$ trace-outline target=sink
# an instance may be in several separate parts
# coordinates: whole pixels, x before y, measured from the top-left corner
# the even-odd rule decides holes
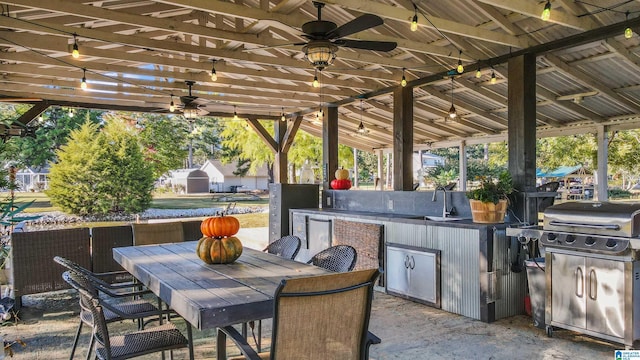
[[[424,216],[425,220],[438,221],[443,221],[441,222],[450,221],[455,221],[464,220],[464,218],[460,217],[449,217],[431,216]]]

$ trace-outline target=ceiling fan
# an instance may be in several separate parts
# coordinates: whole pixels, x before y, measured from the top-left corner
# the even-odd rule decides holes
[[[306,43],[296,44],[299,45],[304,45],[302,49],[307,59],[314,67],[320,71],[333,63],[339,46],[357,49],[361,49],[388,52],[396,48],[397,43],[393,42],[379,41],[367,41],[343,39],[345,37],[383,24],[383,19],[376,15],[370,14],[365,14],[358,17],[349,22],[338,27],[334,22],[322,20],[322,9],[326,4],[314,1],[313,3],[317,10],[317,20],[311,21],[303,24],[302,29],[304,33],[302,36],[310,40]]]
[[[383,24],[383,19],[376,15],[370,14],[364,14],[340,26],[335,23],[330,21],[322,20],[322,9],[325,5],[324,3],[313,1],[314,6],[317,8],[317,20],[310,21],[302,25],[302,32],[301,36],[307,38],[309,42],[295,43],[291,45],[303,45],[302,49],[305,54],[305,57],[316,69],[321,71],[328,66],[332,64],[336,57],[336,53],[339,47],[387,52],[396,48],[397,42],[377,41],[349,40],[343,38],[348,36]]]
[[[200,115],[205,115],[209,112],[202,108],[204,104],[203,100],[197,97],[192,95],[192,86],[196,83],[193,81],[185,81],[185,83],[188,87],[189,92],[188,96],[180,96],[181,105],[178,107],[182,107],[183,116],[188,119],[193,119]]]

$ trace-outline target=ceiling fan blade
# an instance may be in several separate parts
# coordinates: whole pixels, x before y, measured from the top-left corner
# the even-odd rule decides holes
[[[347,40],[340,40],[335,42],[337,45],[350,48],[370,50],[386,52],[393,50],[397,47],[397,42],[373,41]]]
[[[374,27],[378,26],[383,24],[383,19],[376,15],[370,14],[364,14],[343,25],[332,31],[327,34],[327,39],[332,39],[344,37]]]
[[[242,52],[249,52],[261,50],[267,50],[271,49],[280,48],[291,46],[300,46],[308,44],[305,42],[298,42],[296,43],[291,43],[278,45],[270,46],[259,47],[255,48],[243,49]]]

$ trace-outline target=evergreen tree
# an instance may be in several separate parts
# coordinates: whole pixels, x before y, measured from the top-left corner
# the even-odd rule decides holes
[[[105,209],[100,209],[96,200],[96,188],[102,179],[99,169],[100,163],[109,149],[102,147],[97,138],[99,137],[98,126],[86,121],[79,129],[71,131],[68,143],[61,146],[57,153],[57,162],[50,167],[49,180],[49,190],[45,192],[49,197],[52,205],[60,207],[63,211],[81,215],[103,213]]]
[[[49,181],[50,190],[46,191],[53,205],[58,206],[65,211],[79,215],[102,215],[111,212],[119,212],[134,213],[143,211],[150,206],[153,178],[151,166],[145,160],[133,129],[127,126],[119,117],[107,117],[107,122],[102,132],[97,125],[86,122],[80,129],[72,131],[67,145],[62,146],[56,153],[58,161],[51,166]]]

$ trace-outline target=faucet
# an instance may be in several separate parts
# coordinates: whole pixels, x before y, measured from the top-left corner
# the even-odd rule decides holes
[[[443,193],[443,202],[442,217],[445,218],[450,215],[453,215],[455,210],[456,209],[452,207],[450,210],[447,210],[447,192],[445,187],[441,186],[439,186],[434,190],[433,194],[432,201],[435,202],[437,198],[437,193],[440,189]]]

